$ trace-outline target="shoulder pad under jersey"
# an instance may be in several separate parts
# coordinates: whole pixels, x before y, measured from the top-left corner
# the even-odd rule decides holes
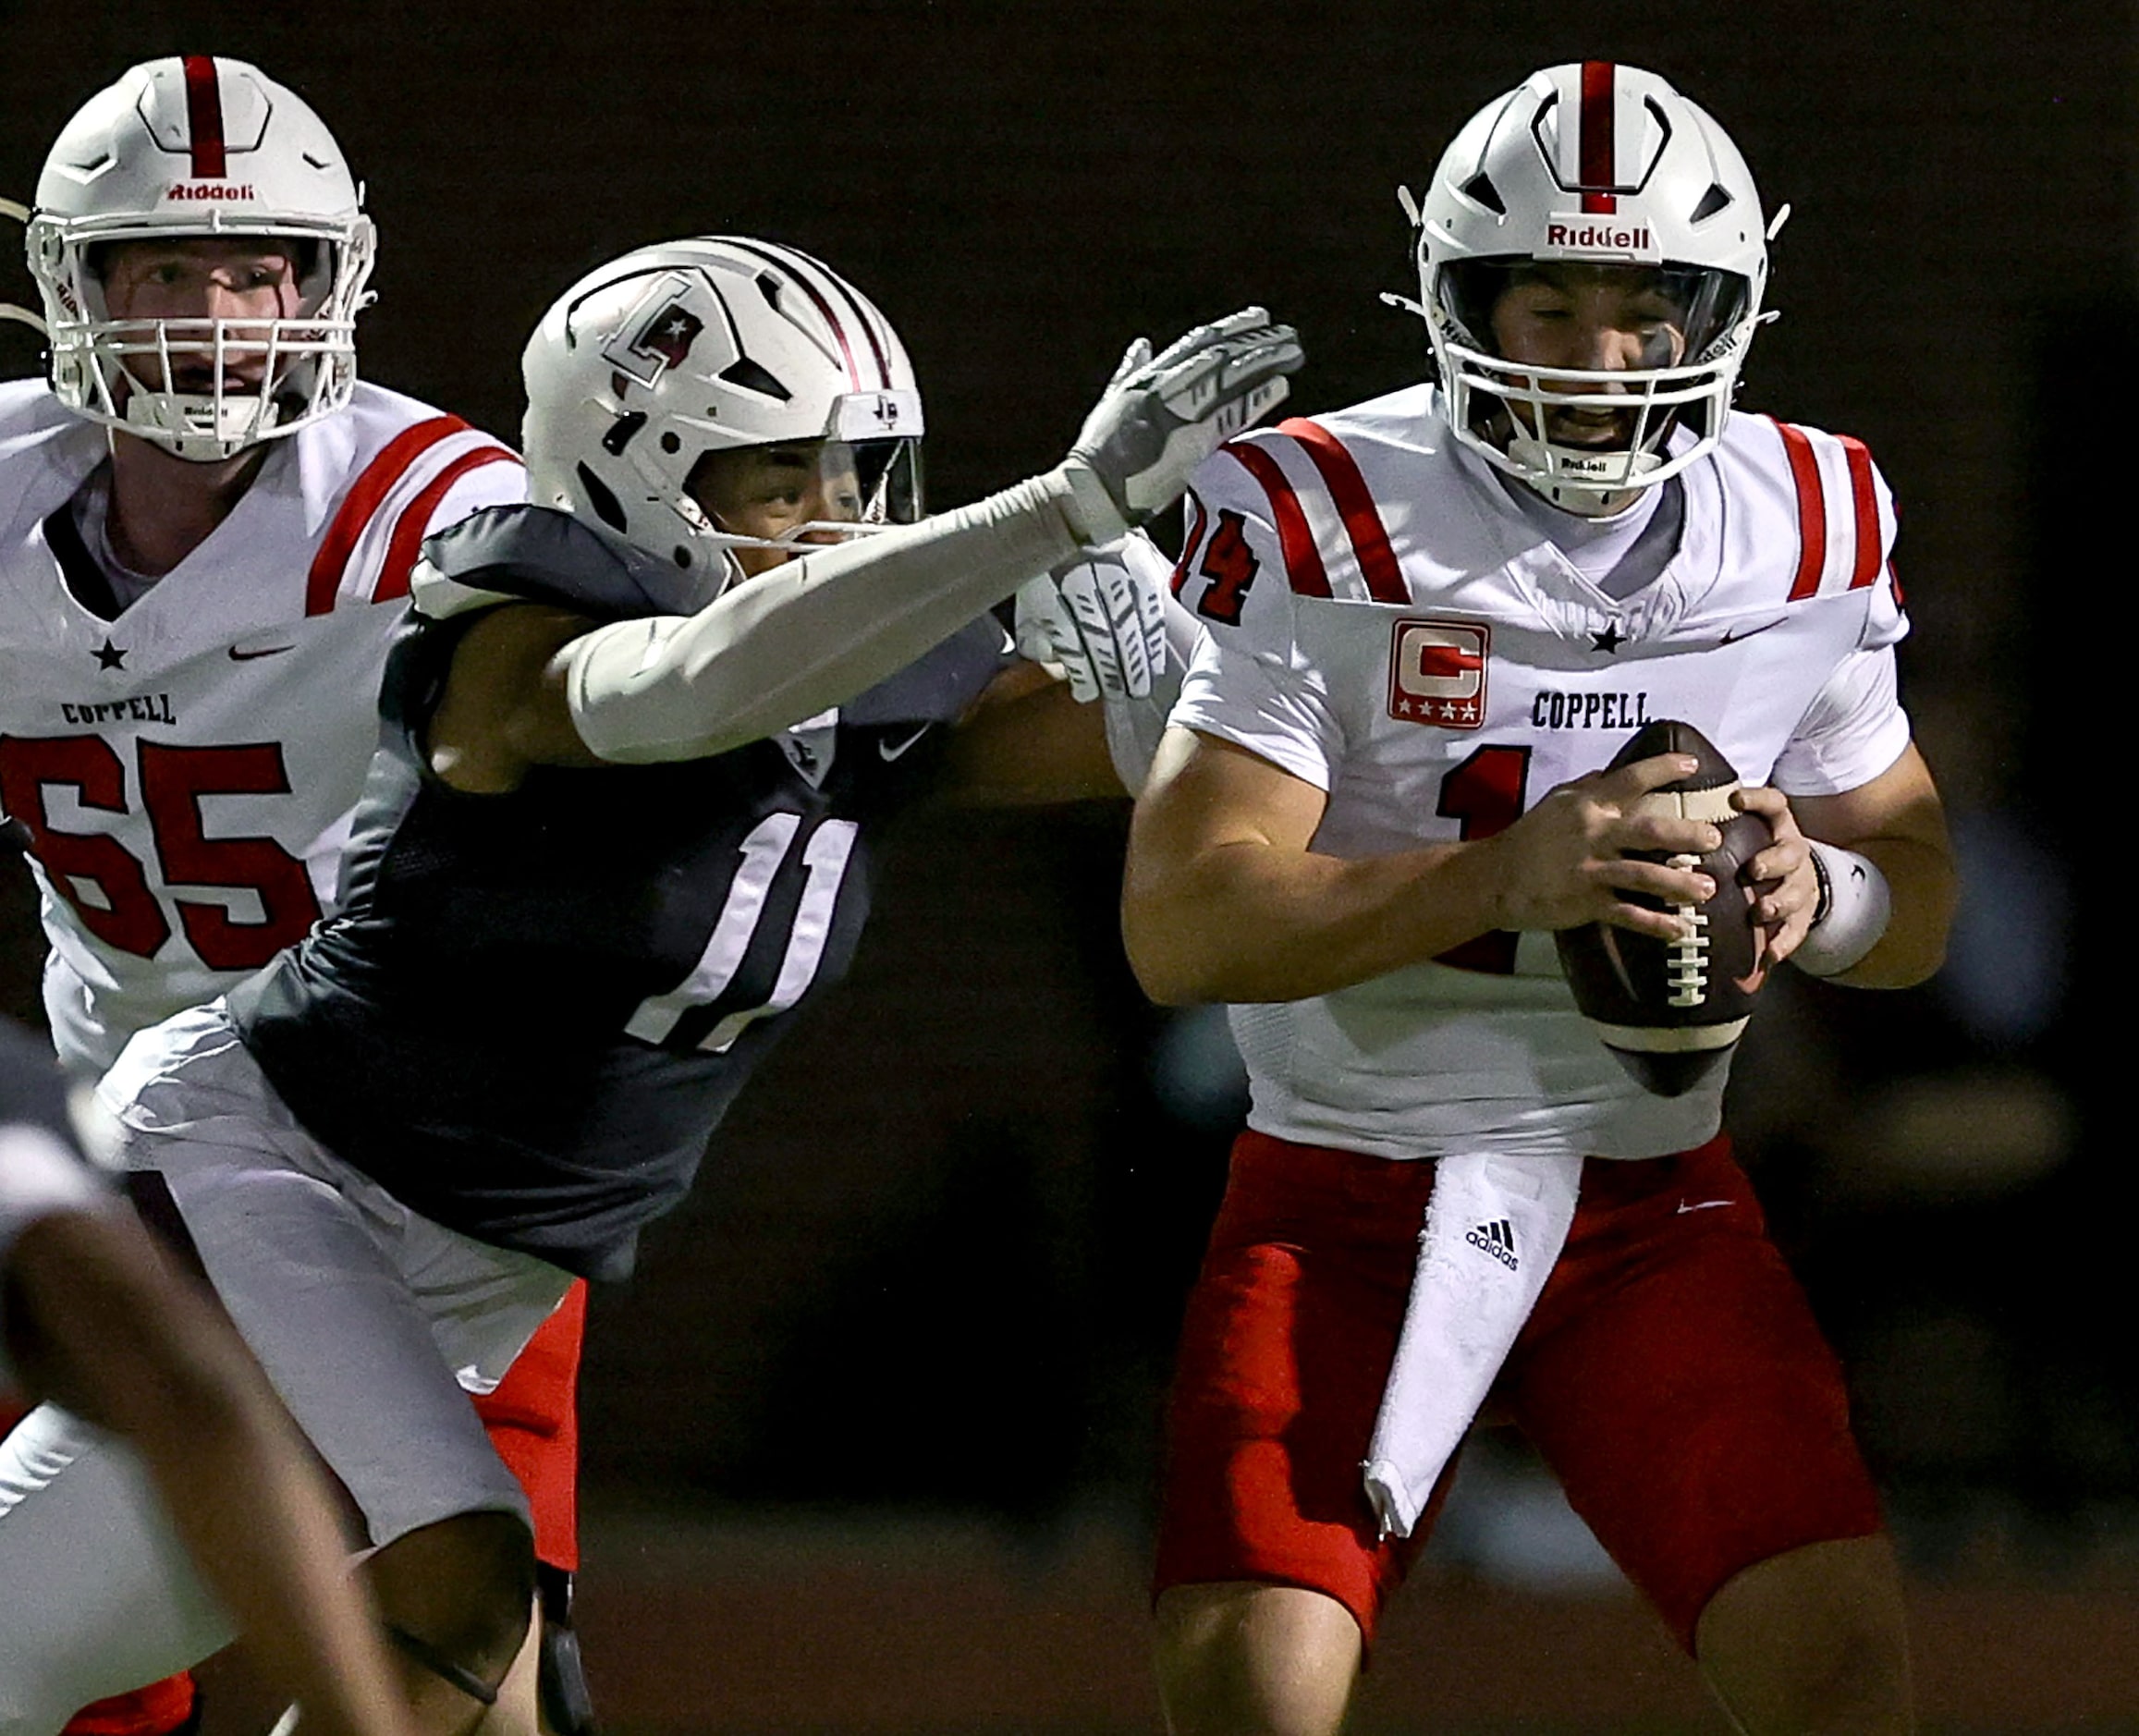
[[[550,604],[603,620],[694,613],[713,598],[703,579],[600,533],[567,512],[541,506],[513,505],[482,509],[424,541],[422,561],[410,581],[417,612],[436,619],[507,599]]]
[[[1015,659],[1000,622],[992,615],[983,615],[898,671],[840,707],[842,720],[858,727],[953,721],[963,715],[999,671]]]

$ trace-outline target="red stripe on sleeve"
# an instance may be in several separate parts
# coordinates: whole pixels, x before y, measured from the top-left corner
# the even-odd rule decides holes
[[[351,486],[322,540],[307,576],[306,616],[323,615],[332,611],[348,557],[385,496],[424,451],[453,434],[471,431],[467,423],[456,416],[441,415],[411,425],[394,437],[371,461]]]
[[[501,446],[484,446],[457,458],[400,512],[390,540],[387,555],[370,600],[375,604],[395,600],[409,594],[411,574],[429,524],[441,501],[457,482],[467,473],[495,462],[519,462],[517,456]]]
[[[1279,423],[1277,432],[1292,436],[1304,447],[1332,496],[1373,599],[1398,605],[1409,603],[1410,595],[1375,501],[1356,461],[1343,445],[1325,428],[1311,420],[1297,417]]]
[[[1241,462],[1262,485],[1270,502],[1291,590],[1300,594],[1328,599],[1332,594],[1319,552],[1294,490],[1275,458],[1253,444],[1236,443],[1221,448]]]
[[[1204,503],[1192,489],[1186,493],[1186,499],[1192,510],[1192,520],[1182,546],[1182,552],[1170,579],[1169,589],[1176,599],[1180,597],[1194,558],[1200,548],[1207,523],[1207,512]]]
[[[1801,556],[1788,600],[1796,601],[1814,595],[1817,590],[1826,559],[1827,532],[1824,494],[1815,456],[1810,439],[1798,428],[1778,421],[1775,424],[1782,439],[1795,484],[1801,539]]]
[[[1585,60],[1582,65],[1579,153],[1579,179],[1584,189],[1608,189],[1616,185],[1616,63]],[[1584,214],[1615,214],[1617,197],[1608,190],[1584,190],[1581,207]]]
[[[1847,461],[1854,511],[1855,559],[1849,589],[1867,588],[1880,574],[1883,557],[1881,529],[1868,447],[1853,437],[1840,435]]]
[[[192,177],[221,179],[227,176],[224,119],[217,75],[212,56],[188,55],[181,60],[185,83]]]

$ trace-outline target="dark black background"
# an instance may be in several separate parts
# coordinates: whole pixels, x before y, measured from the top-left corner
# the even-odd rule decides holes
[[[2133,12],[2126,5],[1647,6],[923,4],[238,6],[135,0],[122,6],[0,6],[0,190],[29,198],[44,145],[80,99],[137,59],[178,51],[249,57],[315,104],[368,183],[382,253],[360,347],[366,374],[512,433],[519,343],[546,302],[585,267],[647,239],[720,229],[793,241],[852,276],[902,330],[927,395],[932,492],[954,503],[1052,460],[1125,341],[1259,299],[1306,336],[1301,408],[1332,407],[1418,376],[1424,336],[1375,292],[1413,288],[1395,187],[1422,184],[1460,121],[1533,67],[1586,55],[1649,65],[1713,110],[1741,144],[1770,204],[1792,203],[1742,401],[1867,439],[1902,502],[1901,564],[1917,628],[1903,662],[1920,734],[1955,803],[2051,843],[2099,835],[2126,715],[2110,662],[2125,640],[2133,363]],[[1217,1143],[1159,1115],[1142,1073],[1157,1019],[1133,995],[1110,933],[1120,816],[1098,810],[1046,818],[920,821],[907,831],[855,984],[798,1035],[739,1113],[691,1211],[654,1239],[636,1289],[598,1302],[586,1393],[591,1486],[667,1496],[952,1503],[1034,1515],[1080,1499],[1143,1498],[1160,1369],[1217,1171]],[[1895,1487],[1943,1513],[1992,1488],[2068,1518],[2139,1474],[2114,1238],[2130,1194],[2105,1051],[2118,1033],[2108,953],[2081,947],[2057,1019],[2027,1038],[1988,1044],[1929,991],[1895,997],[1799,996],[1750,1053],[1749,1146],[1783,1235],[1863,1378],[1874,1448]],[[2048,1176],[1973,1192],[1932,1180],[1869,1195],[1849,1174],[1899,1081],[1939,1092],[1991,1082],[2076,1117]],[[2080,936],[2115,923],[2103,852],[2074,852]],[[1925,1341],[1978,1379],[1969,1407],[1922,1375]],[[11,995],[23,1006],[33,944],[17,898]],[[0,363],[27,372],[34,348],[0,334]]]

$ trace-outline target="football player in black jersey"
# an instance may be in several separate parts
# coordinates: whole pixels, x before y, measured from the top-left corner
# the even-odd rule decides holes
[[[226,1308],[363,1517],[390,1636],[427,1676],[411,1703],[425,1731],[532,1730],[531,1559],[524,1498],[475,1425],[462,1391],[495,1380],[574,1276],[623,1277],[642,1227],[681,1198],[728,1103],[808,992],[843,972],[867,910],[869,838],[879,817],[945,777],[1021,797],[1091,793],[1108,774],[1097,706],[1076,718],[1042,676],[1014,667],[989,605],[1167,506],[1196,461],[1281,397],[1298,343],[1254,309],[1194,332],[1157,356],[1139,342],[1056,469],[951,514],[921,519],[915,451],[922,410],[903,352],[885,318],[843,278],[790,249],[727,237],[642,250],[589,276],[552,308],[526,352],[532,506],[483,512],[429,544],[382,696],[382,740],[348,850],[342,911],[230,997],[137,1038],[103,1086],[132,1166],[159,1171]],[[89,1476],[71,1468],[35,1493],[48,1547],[18,1547],[0,1525],[0,1606],[34,1591],[90,1637],[156,1608],[190,1646],[214,1643],[216,1623],[160,1559],[115,1561],[80,1547]],[[1077,615],[1115,670],[1150,666],[1156,599]],[[65,1427],[42,1412],[0,1453],[0,1478]],[[55,1699],[55,1715],[117,1684],[85,1674]],[[0,1705],[18,1689],[0,1657]]]
[[[408,1721],[376,1622],[347,1565],[347,1545],[333,1501],[308,1452],[242,1347],[189,1284],[174,1275],[140,1224],[92,1173],[76,1147],[64,1083],[49,1055],[27,1032],[0,1021],[0,1393],[8,1390],[10,1365],[27,1392],[60,1402],[129,1441],[172,1526],[248,1636],[263,1678],[299,1700],[307,1729],[351,1736],[403,1736]],[[43,1624],[44,1607],[10,1603],[0,1623],[0,1657],[10,1654]],[[21,1485],[0,1481],[0,1527],[10,1523]]]

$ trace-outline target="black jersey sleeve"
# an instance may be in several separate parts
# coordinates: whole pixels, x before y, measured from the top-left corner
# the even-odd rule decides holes
[[[994,679],[1015,659],[1007,633],[994,616],[985,614],[841,708],[845,722],[859,727],[955,722],[971,707]]]
[[[422,557],[446,579],[466,587],[565,608],[605,621],[664,615],[690,615],[714,599],[703,580],[605,535],[566,512],[544,507],[519,504],[481,509],[425,541]]]

